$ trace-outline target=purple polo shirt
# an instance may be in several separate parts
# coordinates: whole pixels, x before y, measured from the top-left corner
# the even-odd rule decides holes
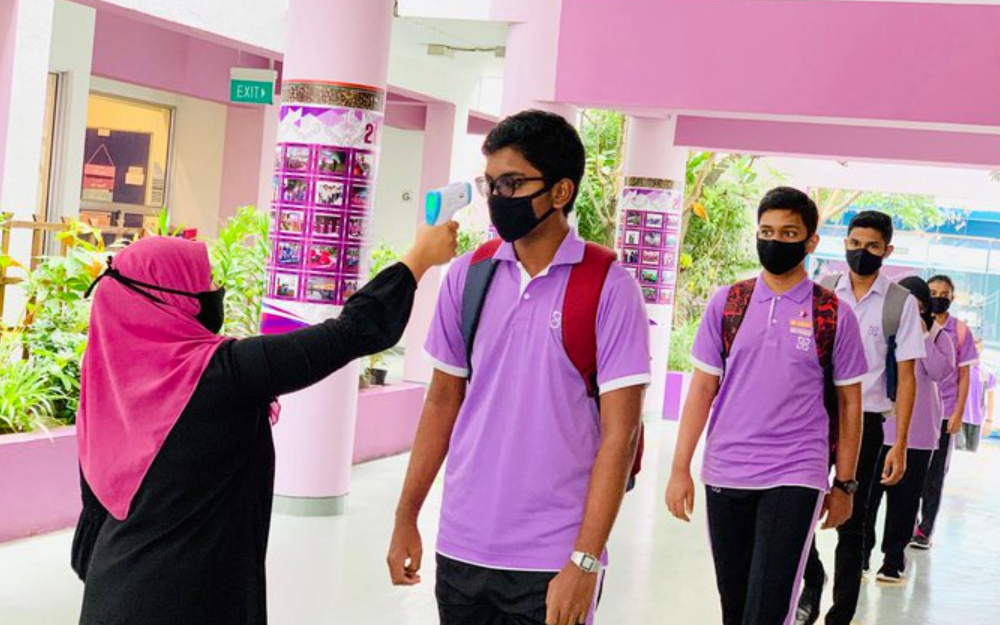
[[[969,329],[965,334],[964,341],[959,339],[958,332],[958,321],[955,317],[950,315],[943,328],[953,341],[957,348],[956,370],[939,385],[944,406],[943,419],[947,420],[953,415],[957,406],[958,394],[958,380],[959,374],[958,369],[978,363],[978,352],[975,346],[975,338]],[[970,382],[970,399],[971,397],[971,380]]]
[[[564,350],[561,322],[564,296],[572,266],[582,261],[585,245],[572,231],[561,245],[550,267],[532,279],[517,261],[512,244],[501,245],[494,258],[500,261],[484,306],[473,353],[473,374],[450,441],[437,550],[443,556],[488,568],[547,571],[561,571],[571,555],[582,522],[591,473],[601,441],[600,421],[594,400],[587,396],[586,385]],[[602,393],[628,387],[648,385],[650,378],[649,322],[638,283],[617,263],[611,267],[601,294],[597,320],[598,382]],[[471,255],[466,255],[453,262],[442,288],[425,349],[438,370],[460,377],[467,377],[466,352],[461,330],[461,300]]]
[[[888,346],[882,327],[882,317],[886,294],[892,281],[882,272],[859,303],[855,298],[849,274],[841,274],[835,292],[843,302],[850,306],[857,318],[862,336],[869,371],[863,379],[863,408],[864,412],[887,413],[893,410],[893,402],[888,398],[885,368]],[[925,358],[924,327],[919,315],[919,304],[911,294],[905,302],[896,337],[896,361],[901,362]]]
[[[987,392],[995,387],[995,376],[991,373],[983,371],[980,364],[976,363],[970,367],[970,381],[969,392],[963,422],[972,425],[981,426],[985,420],[986,400]]]
[[[908,440],[908,449],[938,450],[941,425],[942,404],[938,384],[953,372],[956,351],[950,336],[936,327],[934,331],[925,337],[926,358],[915,362],[916,392]],[[885,445],[890,446],[895,443],[897,431],[895,417],[891,414],[884,423]]]
[[[710,420],[703,462],[702,480],[709,486],[758,490],[782,486],[802,486],[825,491],[829,488],[829,417],[823,404],[824,376],[814,344],[812,320],[813,281],[807,279],[779,297],[759,278],[723,371],[722,316],[729,287],[722,288],[714,294],[703,317],[692,351],[692,363],[701,371],[722,378]],[[856,319],[850,308],[840,303],[833,357],[834,381],[839,387],[859,383],[868,369]]]

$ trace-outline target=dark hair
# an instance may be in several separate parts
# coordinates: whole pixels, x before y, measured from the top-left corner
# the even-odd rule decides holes
[[[789,187],[778,187],[769,191],[761,200],[758,209],[758,222],[765,212],[773,210],[787,210],[800,216],[807,230],[808,236],[815,234],[818,226],[819,216],[817,207],[814,201],[802,191]]]
[[[910,291],[918,301],[922,303],[925,311],[931,311],[931,296],[929,287],[927,282],[920,278],[915,276],[910,276],[899,281],[899,285]]]
[[[574,182],[574,193],[564,210],[567,215],[571,212],[578,194],[585,169],[586,159],[584,146],[576,129],[564,118],[556,114],[538,110],[528,110],[503,119],[486,137],[482,150],[484,155],[489,156],[504,148],[510,148],[518,152],[534,167],[540,171],[547,185],[552,186],[565,178]]]
[[[866,228],[873,229],[879,232],[887,245],[891,243],[893,237],[894,229],[891,217],[883,212],[871,210],[867,210],[859,213],[852,218],[848,228],[848,234],[856,228]]]
[[[930,277],[927,281],[928,285],[935,282],[943,282],[949,285],[951,291],[954,295],[955,289],[954,283],[951,278],[946,275],[941,274]]]

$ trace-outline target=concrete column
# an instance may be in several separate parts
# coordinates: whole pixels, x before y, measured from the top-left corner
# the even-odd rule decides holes
[[[275,253],[270,264],[262,324],[264,333],[285,332],[335,316],[364,278],[363,266],[374,196],[378,153],[383,125],[393,8],[393,0],[290,0],[284,72],[274,163],[272,215],[276,226],[273,238]],[[358,395],[359,364],[355,362],[312,388],[283,398],[283,418],[275,428],[275,443],[278,455],[276,479],[276,511],[304,515],[328,515],[346,512]]]
[[[642,288],[651,322],[650,330],[653,374],[652,383],[646,394],[644,412],[660,418],[663,410],[671,327],[680,247],[680,230],[686,172],[687,150],[674,147],[675,117],[665,119],[630,117],[628,121],[624,170],[625,180],[618,208],[619,218],[617,246],[623,266],[635,276]]]

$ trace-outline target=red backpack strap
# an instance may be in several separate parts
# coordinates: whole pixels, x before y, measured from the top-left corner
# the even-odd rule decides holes
[[[598,394],[597,381],[597,315],[604,283],[610,268],[616,259],[615,253],[605,247],[590,243],[586,243],[583,260],[572,268],[565,294],[562,315],[563,342],[567,355],[584,380],[589,396],[596,398]]]
[[[737,333],[742,323],[756,284],[756,278],[734,283],[728,291],[723,311],[722,326],[722,342],[723,346],[722,357],[724,363],[728,358]]]
[[[488,260],[492,260],[495,255],[503,243],[502,239],[497,238],[486,242],[474,251],[472,257],[470,264],[478,264]]]
[[[837,328],[839,300],[835,293],[814,283],[813,296],[813,326],[817,353],[820,363],[825,371],[831,366]]]

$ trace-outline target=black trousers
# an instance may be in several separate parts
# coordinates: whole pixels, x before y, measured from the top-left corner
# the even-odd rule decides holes
[[[979,445],[981,438],[981,426],[968,423],[963,423],[961,430],[957,433],[956,449],[972,452],[974,453],[978,451]]]
[[[710,536],[723,615],[723,625],[783,625],[793,610],[806,555],[820,510],[823,494],[818,490],[801,487],[781,487],[765,490],[742,490],[707,487],[707,508]]]
[[[951,436],[948,432],[948,421],[943,421],[942,428],[938,449],[933,455],[923,491],[923,497],[918,528],[923,535],[930,538],[932,535],[941,504],[944,483],[949,465],[951,450]]]
[[[852,517],[838,529],[838,543],[836,551],[833,599],[834,603],[826,618],[826,625],[850,625],[857,608],[860,592],[864,553],[864,545],[868,515],[867,507],[873,484],[881,479],[881,466],[879,462],[884,438],[882,425],[885,418],[880,414],[865,412],[862,439],[856,473],[859,488],[854,497]],[[809,588],[818,590],[822,588],[825,572],[817,549],[813,541],[805,574],[805,583]]]
[[[558,575],[554,572],[529,572],[489,569],[460,562],[438,555],[437,564],[436,594],[441,625],[544,625],[546,617],[546,601],[549,583]],[[599,599],[603,584],[603,576],[598,586],[596,603]]]
[[[907,470],[902,480],[896,485],[889,487],[882,485],[880,480],[874,484],[869,503],[869,520],[867,524],[865,547],[865,562],[868,562],[877,539],[876,534],[877,518],[883,494],[887,496],[887,510],[882,541],[883,567],[889,570],[900,572],[905,570],[905,550],[911,538],[919,510],[921,496],[933,452],[929,450],[918,450],[912,449],[907,451]],[[884,445],[879,464],[883,464],[890,447]]]

